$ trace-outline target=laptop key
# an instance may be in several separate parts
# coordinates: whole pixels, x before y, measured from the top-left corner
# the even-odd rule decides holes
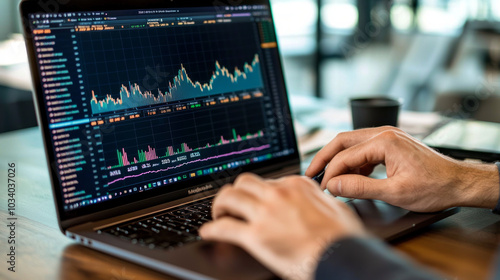
[[[132,225],[128,225],[124,228],[127,228],[129,231],[134,232],[138,230],[138,228],[136,226]]]
[[[187,209],[182,209],[178,210],[170,212],[171,215],[176,216],[182,216],[190,214],[193,211],[191,211]]]
[[[127,236],[127,237],[131,239],[136,239],[140,236],[136,233],[133,233]]]
[[[158,216],[156,216],[152,218],[158,222],[163,222],[164,220],[165,219]]]
[[[111,229],[107,231],[104,232],[106,232],[113,235],[118,236],[122,235],[121,234],[120,232],[115,230],[116,229]]]
[[[141,239],[140,238],[139,243],[147,245],[152,244],[154,241],[155,243],[155,238],[151,237],[145,239]]]
[[[141,221],[140,220],[137,224],[142,227],[144,228],[148,228],[148,225],[145,223]]]
[[[151,230],[156,233],[160,233],[160,230],[156,228],[152,227]]]
[[[124,225],[114,226],[101,231],[128,240],[132,243],[142,245],[152,249],[157,248],[168,250],[181,246],[187,243],[201,240],[198,231],[202,224],[211,220],[211,201],[188,206],[184,208],[171,211]]]

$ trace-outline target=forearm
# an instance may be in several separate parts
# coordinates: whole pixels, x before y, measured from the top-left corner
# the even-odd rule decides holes
[[[496,206],[499,199],[500,191],[500,186],[499,171],[496,165],[491,164],[485,165],[487,164],[462,163],[460,170],[457,175],[462,193],[463,194],[459,198],[459,202],[457,206],[476,207],[492,209]]]
[[[391,280],[396,279],[400,280],[411,279],[440,279],[440,278],[424,270],[408,261],[403,257],[392,252],[385,244],[380,241],[375,239],[355,238],[348,238],[335,243],[326,250],[318,265],[315,276],[315,280],[332,279],[341,279],[345,280],[354,279],[360,280],[367,279],[378,279]]]

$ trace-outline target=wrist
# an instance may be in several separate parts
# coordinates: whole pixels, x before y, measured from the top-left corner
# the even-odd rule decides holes
[[[468,163],[462,162],[460,170],[458,174],[458,178],[462,194],[459,199],[460,202],[458,206],[487,208],[494,209],[497,203],[500,195],[500,182],[498,169],[496,165],[492,164],[482,164]]]

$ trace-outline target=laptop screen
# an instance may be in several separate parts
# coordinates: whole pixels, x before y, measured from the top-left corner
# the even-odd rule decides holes
[[[28,14],[38,77],[35,77],[40,113],[48,141],[50,163],[59,185],[56,195],[61,210],[69,216],[80,209],[98,210],[165,193],[171,194],[173,199],[217,187],[212,184],[198,185],[226,176],[297,157],[296,145],[290,117],[271,13],[268,5],[240,5],[236,6],[184,7],[157,9],[83,11]]]

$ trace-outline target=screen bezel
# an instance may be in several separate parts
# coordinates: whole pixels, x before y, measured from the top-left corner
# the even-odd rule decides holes
[[[41,81],[34,49],[32,35],[29,24],[29,14],[42,13],[59,13],[85,11],[114,11],[136,9],[180,8],[207,7],[207,1],[199,0],[186,1],[182,0],[150,0],[136,1],[132,0],[120,1],[115,0],[105,1],[99,0],[69,1],[65,4],[61,4],[50,11],[45,7],[41,6],[37,0],[23,0],[20,4],[20,9],[24,34],[28,55],[34,91],[35,106],[42,133],[46,156],[60,227],[63,232],[71,226],[98,218],[108,218],[119,213],[124,213],[142,209],[149,206],[167,202],[180,198],[188,197],[187,190],[197,186],[214,182],[208,180],[209,175],[179,183],[179,187],[185,184],[177,196],[171,193],[163,194],[161,188],[148,191],[140,201],[132,202],[131,199],[126,200],[122,199],[88,206],[68,212],[63,209],[63,203],[57,171],[54,166],[55,160],[47,117],[45,113]],[[300,171],[300,161],[290,108],[289,101],[286,90],[281,57],[279,57],[277,67],[280,71],[277,76],[283,87],[284,94],[283,99],[286,104],[282,109],[286,117],[286,125],[290,127],[291,135],[295,148],[293,154],[246,166],[240,167],[237,174],[229,174],[224,180],[214,183],[214,189],[220,188],[224,183],[232,181],[241,172],[253,172],[262,175],[289,167],[294,167]],[[215,9],[225,6],[256,5],[266,5],[271,9],[269,0],[257,0],[219,1],[213,2]],[[187,193],[182,196],[181,191]],[[277,51],[279,55],[279,45]]]

